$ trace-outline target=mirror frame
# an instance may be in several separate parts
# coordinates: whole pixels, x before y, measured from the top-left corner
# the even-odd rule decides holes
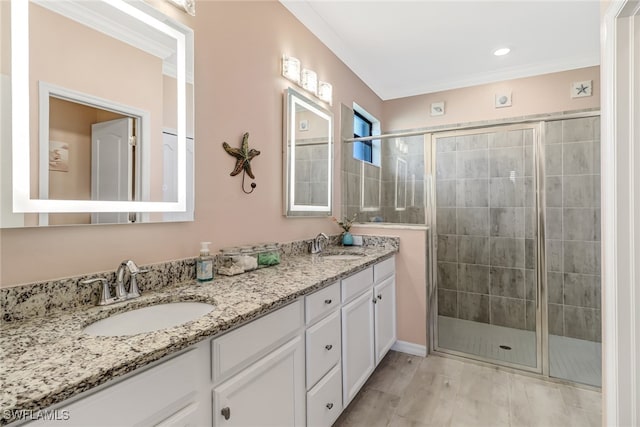
[[[142,2],[129,3],[122,0],[109,0],[108,4],[126,14],[175,39],[177,47],[176,58],[177,101],[178,177],[178,202],[110,201],[32,199],[30,192],[30,136],[29,125],[30,121],[29,106],[29,0],[11,0],[11,66],[12,152],[13,213],[53,213],[128,212],[186,212],[186,48],[186,34],[166,24],[148,13],[152,8]]]
[[[283,214],[288,217],[319,217],[330,216],[332,212],[333,182],[333,113],[291,88],[287,88],[284,93],[283,144],[283,181],[284,203]],[[327,171],[328,189],[328,202],[327,206],[313,205],[295,205],[295,136],[296,128],[295,111],[296,105],[300,105],[328,121],[328,167]]]

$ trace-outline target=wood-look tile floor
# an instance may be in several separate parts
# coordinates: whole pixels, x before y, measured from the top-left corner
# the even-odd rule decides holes
[[[404,427],[441,426],[489,426],[590,427],[601,426],[601,393],[567,386],[454,359],[431,355],[425,358],[390,351],[357,395],[335,423],[335,427],[374,426]]]

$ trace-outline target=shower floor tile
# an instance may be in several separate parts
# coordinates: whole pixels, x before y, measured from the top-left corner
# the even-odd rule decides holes
[[[442,316],[438,316],[438,348],[453,350],[494,360],[533,367],[536,365],[536,337],[534,332]],[[601,387],[601,343],[553,335],[549,335],[550,359],[550,373],[552,377],[564,379],[594,386]]]

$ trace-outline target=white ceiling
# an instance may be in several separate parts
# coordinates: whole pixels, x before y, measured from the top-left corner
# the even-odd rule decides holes
[[[380,97],[385,100],[498,81],[591,66],[599,64],[599,0],[551,1],[547,0],[459,1],[446,0],[398,1],[374,1],[280,0],[302,23],[324,43]],[[504,46],[511,48],[511,53],[503,57],[493,56],[493,50]]]

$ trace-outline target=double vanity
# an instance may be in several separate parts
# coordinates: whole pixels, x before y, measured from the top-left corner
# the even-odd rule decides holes
[[[217,426],[266,425],[297,425],[330,426],[350,402],[395,341],[395,255],[398,239],[388,238],[385,243],[366,247],[356,256],[293,253],[284,257],[280,265],[232,277],[216,277],[213,282],[201,283],[191,280],[145,291],[145,281],[153,277],[141,279],[142,297],[106,306],[78,307],[20,320],[7,321],[7,307],[32,298],[37,305],[38,295],[4,295],[2,334],[0,338],[2,424],[12,421],[49,425],[213,425]],[[134,329],[150,318],[143,311],[157,311],[150,316],[163,319],[162,309],[181,304],[188,314],[193,307],[204,310],[196,319],[173,327],[139,333]],[[123,328],[110,334],[109,328]]]

